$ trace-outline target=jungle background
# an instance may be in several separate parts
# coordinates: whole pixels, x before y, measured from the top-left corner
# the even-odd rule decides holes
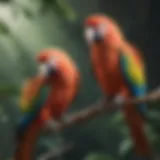
[[[34,74],[37,66],[34,60],[35,55],[43,48],[52,47],[60,47],[68,51],[79,67],[82,75],[81,87],[78,96],[69,111],[69,112],[81,110],[93,103],[102,95],[98,85],[94,79],[93,74],[91,70],[88,53],[88,49],[85,43],[83,35],[83,22],[86,17],[93,13],[104,13],[109,15],[118,21],[127,38],[138,46],[143,51],[147,69],[149,86],[150,91],[159,85],[160,79],[159,69],[160,51],[159,45],[160,37],[159,0],[141,0],[70,0],[0,0],[0,160],[8,159],[14,151],[14,138],[15,127],[20,116],[20,110],[18,106],[18,102],[20,94],[19,89],[26,78]],[[62,141],[70,141],[74,143],[74,148],[70,151],[63,155],[63,159],[68,160],[117,160],[124,159],[131,160],[133,153],[130,139],[128,134],[128,130],[122,115],[119,111],[115,113],[109,113],[104,116],[98,117],[87,123],[64,130],[61,136]],[[157,153],[160,146],[160,131],[158,123],[160,115],[160,111],[158,103],[150,104],[149,114],[154,119],[155,127],[148,130],[149,137],[153,144]],[[55,137],[46,137],[43,145],[49,148],[54,148]],[[37,154],[47,149],[42,147]]]

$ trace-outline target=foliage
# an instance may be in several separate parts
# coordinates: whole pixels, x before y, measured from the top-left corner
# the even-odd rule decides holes
[[[126,157],[129,152],[130,154],[130,152],[133,148],[132,140],[128,138],[129,139],[124,139],[120,144],[119,151],[119,155],[122,157]]]
[[[8,84],[9,85],[6,84],[1,86],[0,87],[0,98],[9,97],[19,95],[20,91],[19,93],[19,90],[17,86],[13,86]]]
[[[41,6],[39,10],[38,11],[37,10],[38,14],[42,15],[47,12],[49,11],[53,11],[55,13],[61,18],[67,19],[70,20],[74,20],[76,18],[76,14],[75,12],[68,4],[65,0],[41,0]],[[15,17],[17,17],[19,15],[23,14],[26,18],[33,19],[36,15],[35,11],[32,11],[34,10],[30,8],[30,6],[24,4],[19,2],[20,1],[14,0],[0,0],[0,3],[5,3],[11,6],[12,12]],[[9,29],[5,22],[0,21],[0,33],[9,33]],[[32,3],[31,0],[30,3]]]
[[[49,10],[52,10],[60,16],[66,18],[68,18],[72,20],[75,19],[75,15],[76,16],[73,10],[64,0],[42,0],[41,10],[42,14]]]
[[[11,0],[0,0],[0,2],[5,3],[11,2]]]
[[[4,34],[9,33],[9,30],[6,24],[2,22],[0,22],[0,34]]]
[[[92,153],[90,154],[83,159],[85,160],[113,160],[113,159],[110,155],[104,154]]]
[[[75,14],[71,7],[64,1],[62,0],[41,0],[41,9],[39,10],[40,14],[42,14],[48,10],[53,10],[56,14],[62,18],[70,19],[74,19],[75,18]],[[11,5],[13,13],[21,13],[21,12],[28,18],[33,18],[34,15],[32,10],[26,5],[22,4],[15,0],[1,0],[0,3],[8,3],[6,4]],[[7,86],[0,87],[0,95],[6,96],[10,96],[18,93],[18,88],[14,86],[5,85]],[[0,21],[0,34],[8,34],[10,32],[9,28],[5,22],[4,21]]]

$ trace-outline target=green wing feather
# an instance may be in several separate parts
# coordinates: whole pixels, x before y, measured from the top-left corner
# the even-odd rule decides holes
[[[48,96],[49,88],[47,87],[42,87],[39,92],[38,94],[31,103],[29,107],[28,108],[25,113],[29,112],[27,113],[36,112],[40,110],[38,109],[42,109],[41,108],[45,103],[45,102]]]
[[[21,117],[20,122],[18,126],[18,135],[20,135],[20,136],[24,134],[24,133],[28,127],[37,117],[38,116],[41,109],[45,103],[46,99],[47,100],[49,89],[48,87],[42,87],[39,93],[35,99],[33,101],[29,107],[29,109],[27,111],[23,112],[22,119]]]

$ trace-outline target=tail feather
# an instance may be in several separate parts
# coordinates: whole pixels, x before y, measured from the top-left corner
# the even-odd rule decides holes
[[[125,117],[128,124],[129,130],[130,128],[132,138],[135,146],[135,150],[138,155],[146,156],[148,155],[149,157],[152,153],[152,150],[147,137],[145,134],[144,127],[144,120],[142,116],[141,118],[141,114],[138,113],[134,106],[126,106],[124,110],[125,114]]]
[[[146,114],[147,112],[147,105],[145,104],[140,104],[136,106],[137,112],[139,113],[142,118],[144,122],[149,122],[148,115]]]
[[[16,160],[29,160],[33,159],[33,153],[34,147],[36,140],[37,139],[41,129],[41,122],[40,124],[39,120],[35,120],[28,128],[24,135],[23,134],[23,139],[20,140],[18,144],[17,149],[16,151],[13,159]]]

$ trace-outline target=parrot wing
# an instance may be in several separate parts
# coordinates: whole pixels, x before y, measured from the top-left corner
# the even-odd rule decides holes
[[[144,68],[143,66],[136,55],[132,54],[125,54],[121,53],[120,56],[120,69],[124,79],[129,89],[131,94],[136,97],[144,96],[146,94],[147,88],[145,76]],[[146,109],[146,105],[144,104],[140,104],[138,107],[139,112],[143,115],[145,113]]]
[[[39,111],[41,108],[45,103],[47,98],[48,98],[49,92],[49,88],[47,87],[42,87],[39,92],[38,94],[32,102],[28,108],[28,112],[33,111]]]
[[[27,110],[23,111],[23,114],[21,119],[20,120],[18,127],[18,131],[17,131],[19,135],[22,135],[31,123],[36,119],[39,114],[40,111],[48,97],[49,88],[45,87],[42,87],[39,93],[36,97],[27,108]]]

